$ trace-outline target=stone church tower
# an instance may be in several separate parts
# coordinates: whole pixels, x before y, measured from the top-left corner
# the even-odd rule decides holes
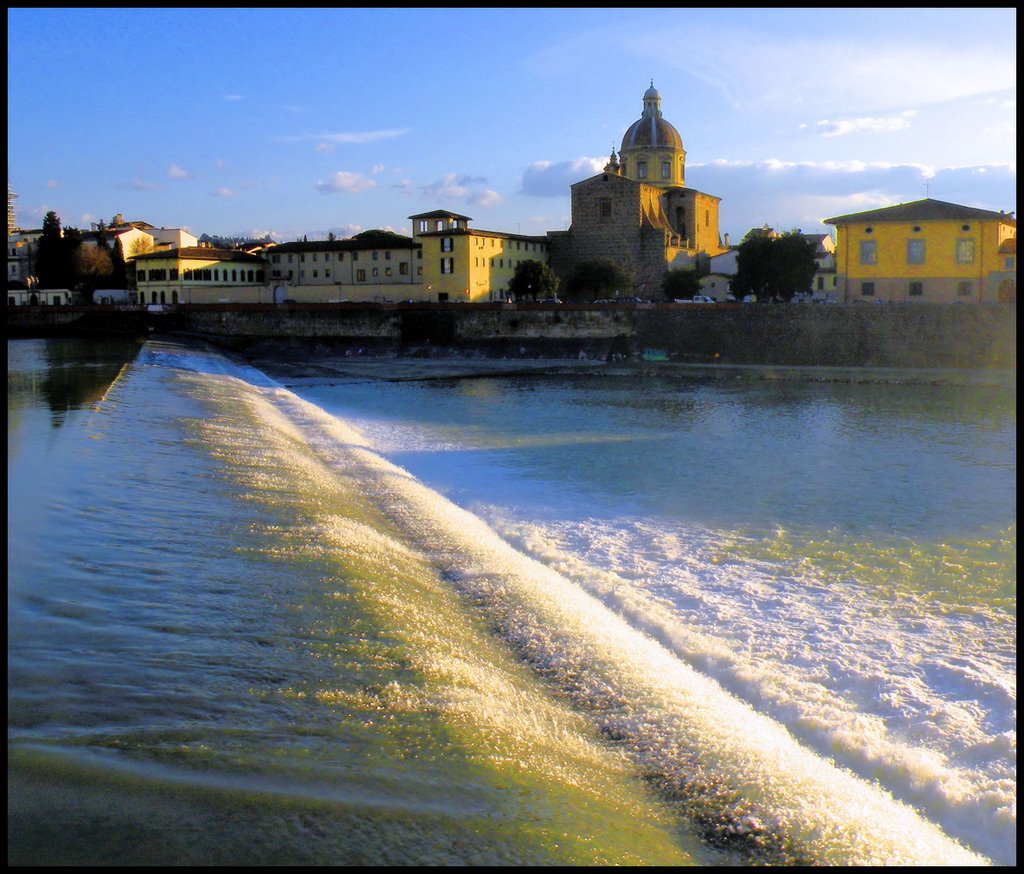
[[[566,232],[549,232],[549,265],[565,281],[579,262],[609,258],[620,264],[632,279],[633,288],[622,293],[659,299],[662,279],[668,269],[696,266],[699,259],[705,259],[725,251],[719,236],[719,198],[685,187],[685,151],[680,133],[662,116],[660,95],[652,83],[643,96],[643,113],[625,132],[617,156],[614,149],[602,173],[571,186],[571,226]]]

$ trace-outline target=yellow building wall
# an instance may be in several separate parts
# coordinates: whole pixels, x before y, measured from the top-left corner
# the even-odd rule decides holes
[[[137,302],[148,304],[195,303],[264,303],[273,301],[271,292],[265,281],[265,266],[255,262],[235,262],[209,258],[179,258],[172,250],[166,258],[155,258],[136,261],[136,269],[150,270],[165,270],[166,278],[162,280],[136,280]],[[205,270],[217,270],[221,277],[226,276],[225,270],[246,271],[240,278],[234,281],[222,278],[215,280],[184,279],[185,271]],[[247,273],[251,270],[255,281],[247,281]],[[171,270],[178,270],[177,278],[171,279]],[[263,282],[256,281],[255,276],[263,273]]]
[[[847,223],[837,225],[837,270],[840,288],[848,301],[866,299],[861,292],[861,282],[875,282],[874,300],[942,302],[981,302],[989,300],[988,275],[1003,269],[998,247],[1007,237],[1015,236],[1015,227],[1005,222],[970,219],[945,219],[901,222]],[[974,261],[967,263],[957,262],[957,247],[961,240],[972,240],[974,244]],[[921,264],[908,263],[908,243],[911,239],[924,242],[924,258]],[[875,242],[877,259],[875,264],[861,264],[861,242]],[[909,294],[911,281],[922,283],[923,295]],[[971,282],[971,295],[961,295],[958,290],[963,282]]]
[[[427,300],[437,301],[439,294],[447,294],[447,301],[484,302],[503,299],[519,263],[528,260],[535,260],[547,263],[546,248],[537,242],[504,237],[493,234],[478,234],[470,231],[452,235],[426,236],[416,237],[423,247],[423,284]],[[441,273],[441,258],[451,259],[453,273]],[[445,240],[452,240],[451,251],[442,251]]]

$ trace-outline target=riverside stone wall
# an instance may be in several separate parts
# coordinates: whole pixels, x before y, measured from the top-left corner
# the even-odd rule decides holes
[[[1016,368],[1016,306],[1008,304],[976,305],[886,304],[814,305],[589,305],[497,304],[427,305],[333,304],[182,306],[158,313],[109,308],[9,307],[8,336],[71,334],[183,332],[239,349],[267,343],[374,350],[410,354],[474,354],[562,358],[618,356],[660,358],[680,362],[853,367]]]

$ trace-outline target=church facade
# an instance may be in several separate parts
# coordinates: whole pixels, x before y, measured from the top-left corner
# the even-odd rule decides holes
[[[580,262],[609,259],[623,267],[633,284],[632,292],[644,297],[658,297],[663,277],[667,270],[694,266],[728,250],[722,245],[719,230],[719,198],[685,186],[685,151],[680,133],[662,115],[660,95],[653,85],[644,93],[642,116],[625,131],[618,154],[613,150],[603,172],[571,186],[571,224],[567,231],[549,232],[549,264],[564,282]]]

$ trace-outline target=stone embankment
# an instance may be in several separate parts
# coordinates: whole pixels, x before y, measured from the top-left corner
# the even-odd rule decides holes
[[[287,351],[307,355],[320,351],[353,355],[386,353],[420,357],[467,356],[475,357],[661,361],[700,364],[908,368],[1016,368],[1016,305],[846,304],[828,305],[496,304],[387,304],[189,305],[162,309],[98,307],[8,308],[8,336],[186,333],[239,352]]]

